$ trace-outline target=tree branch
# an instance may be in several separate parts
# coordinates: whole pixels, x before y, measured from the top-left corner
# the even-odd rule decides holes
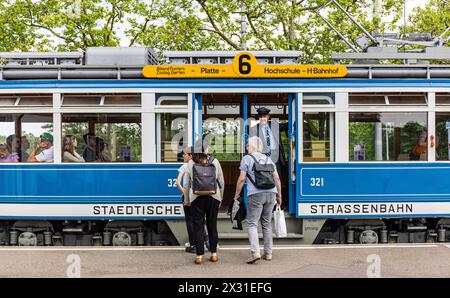
[[[34,27],[46,30],[48,31],[56,37],[61,39],[67,41],[75,43],[77,42],[73,39],[69,37],[64,36],[58,33],[53,29],[47,26],[46,26],[39,24],[34,23],[33,13],[31,8],[30,1],[26,1],[28,2],[28,6],[29,20],[30,21],[29,24],[30,27]]]
[[[145,21],[145,22],[142,27],[138,32],[138,33],[135,34],[129,44],[129,47],[133,46],[140,34],[144,33],[147,28],[148,24],[151,21],[147,18]]]
[[[320,43],[321,41],[321,39],[317,39],[317,40],[314,45],[313,48],[309,54],[308,63],[310,63],[314,62],[313,59],[313,58],[317,51]]]
[[[220,29],[214,20],[210,12],[206,7],[203,1],[199,0],[196,0],[201,6],[207,15],[209,21],[213,27],[214,29],[214,33],[218,34],[221,38],[231,46],[237,50],[241,49],[240,48],[240,47],[224,34]]]
[[[303,7],[299,8],[299,11],[309,11],[316,10],[322,6],[319,5],[313,5],[315,6]]]
[[[86,38],[88,34],[91,40],[92,45],[95,45],[95,39],[92,33],[89,29],[87,29],[85,34],[85,32],[82,33],[85,39]],[[80,31],[81,33],[83,30],[83,26],[82,28],[81,24],[75,23],[77,27]],[[84,15],[88,15],[88,13],[85,6],[82,7]],[[86,42],[84,42],[86,46],[87,46]]]
[[[148,24],[149,23],[151,18],[152,18],[155,7],[154,8],[155,0],[152,0],[152,1],[149,7],[151,7],[151,9],[149,12],[141,29],[134,35],[129,44],[129,47],[133,46],[134,44],[137,40],[140,35],[146,31]]]
[[[109,26],[109,29],[103,39],[104,45],[106,45],[108,41],[109,41],[111,36],[111,32],[113,28],[116,15],[115,10],[116,12],[116,6],[113,2],[112,7],[112,9],[111,14],[108,19],[104,27],[106,29],[108,29]]]
[[[255,35],[258,39],[262,41],[269,50],[273,50],[273,48],[262,35],[258,32],[253,23],[251,19],[251,18],[247,12],[246,15],[246,16],[250,26]]]

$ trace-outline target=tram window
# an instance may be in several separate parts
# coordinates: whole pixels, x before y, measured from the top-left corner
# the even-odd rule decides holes
[[[64,137],[72,135],[77,139],[77,146],[75,149],[78,155],[82,156],[85,162],[137,162],[141,161],[142,153],[141,146],[141,115],[132,113],[128,114],[102,113],[96,114],[62,114],[62,144],[63,148],[62,152],[64,155]],[[70,158],[65,161],[69,162]],[[63,154],[63,162],[65,160]]]
[[[436,160],[450,160],[450,145],[449,141],[450,123],[450,113],[448,112],[446,113],[436,113],[436,131],[435,142],[436,156]]]
[[[382,112],[378,113],[349,113],[349,160],[354,161],[402,161],[427,160],[427,114],[419,112],[403,113]]]
[[[18,102],[19,107],[20,106],[52,106],[53,104],[53,99],[52,95],[47,95],[43,96],[21,96]]]
[[[108,106],[141,106],[141,95],[139,94],[115,94],[111,95],[106,95],[104,98],[103,105]]]
[[[30,106],[43,107],[41,106],[51,107],[53,104],[53,99],[51,94],[16,94],[12,95],[10,94],[8,95],[0,95],[0,107],[5,106]]]
[[[187,94],[156,94],[156,105],[166,106],[175,105],[187,106],[188,105],[188,101]]]
[[[32,150],[37,147],[41,142],[40,136],[44,133],[52,134],[53,128],[53,118],[51,114],[0,114],[0,144],[6,145],[6,150],[1,150],[0,155],[0,162],[28,162],[28,158]],[[46,149],[39,149],[35,155],[38,155]],[[47,143],[48,149],[52,148],[51,143]],[[53,159],[49,159],[45,162],[53,162]]]
[[[399,94],[397,95],[390,95],[388,96],[389,104],[394,105],[404,105],[402,104],[411,105],[427,105],[427,99],[426,94]]]
[[[14,106],[16,102],[17,97],[4,96],[0,96],[0,107],[10,106]]]
[[[334,161],[334,128],[334,114],[326,112],[309,112],[307,113],[303,113],[303,158],[305,162],[325,162]]]
[[[136,106],[141,106],[141,94],[62,94],[62,106],[65,107],[96,106],[117,106],[121,107]]]
[[[427,97],[425,93],[376,93],[350,93],[349,96],[349,104],[352,105],[427,105]]]
[[[274,115],[284,115],[288,114],[288,107],[286,104],[282,104],[276,105],[270,104],[258,103],[257,105],[253,105],[251,108],[251,115],[258,115],[257,109],[261,107],[265,107],[269,109],[270,109],[270,115],[272,115],[272,119]]]
[[[349,97],[349,104],[352,105],[382,105],[386,104],[386,99],[384,95],[380,95],[354,94],[350,94]]]
[[[216,104],[212,105],[207,105],[203,106],[205,115],[239,115],[240,113],[240,106],[238,105],[232,105],[226,104],[228,105],[222,104]]]
[[[100,96],[95,95],[77,94],[69,94],[65,95],[62,95],[62,106],[96,106],[100,105]]]
[[[158,116],[158,149],[157,158],[158,162],[183,162],[182,151],[187,145],[187,137],[188,119],[187,114],[161,113]]]
[[[303,104],[306,105],[333,105],[335,101],[335,97],[334,93],[304,93],[303,96]]]
[[[436,96],[436,105],[450,105],[450,93],[437,93]]]
[[[231,118],[223,120],[215,118],[210,118],[203,121],[203,139],[207,141],[211,145],[210,149],[210,153],[214,155],[219,161],[239,161],[241,157],[240,153],[243,148],[241,141],[241,127],[243,127],[243,123],[242,119]]]

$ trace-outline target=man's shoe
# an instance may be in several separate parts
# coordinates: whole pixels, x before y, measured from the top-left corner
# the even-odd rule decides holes
[[[203,257],[196,257],[194,261],[195,264],[199,265],[203,264]]]
[[[217,262],[218,260],[218,256],[216,255],[211,255],[210,260],[212,262]]]
[[[271,261],[272,259],[272,253],[264,253],[262,256],[263,259],[267,261]]]
[[[194,245],[191,246],[187,247],[186,247],[185,251],[189,253],[196,253],[196,249]]]
[[[248,259],[246,263],[249,264],[253,264],[257,261],[261,259],[261,257],[259,253],[252,253],[252,257],[249,259]]]

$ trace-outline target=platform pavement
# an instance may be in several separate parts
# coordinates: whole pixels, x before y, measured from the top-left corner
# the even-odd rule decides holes
[[[245,277],[277,278],[282,277],[416,277],[450,277],[450,244],[435,243],[429,244],[352,245],[275,246],[273,253],[273,261],[262,260],[250,266],[244,262],[249,256],[248,246],[229,246],[221,247],[218,253],[220,260],[213,264],[206,259],[204,265],[195,265],[193,261],[195,255],[184,252],[183,247],[0,247],[0,277],[158,277]]]

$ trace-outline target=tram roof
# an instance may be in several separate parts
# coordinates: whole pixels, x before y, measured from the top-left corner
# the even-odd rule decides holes
[[[225,92],[231,91],[240,93],[236,90],[253,90],[250,92],[264,92],[269,90],[272,92],[277,89],[287,92],[296,92],[292,90],[321,88],[322,89],[357,88],[407,88],[416,90],[419,88],[450,88],[450,79],[135,79],[131,80],[8,80],[0,81],[0,90],[22,90],[26,91],[33,90],[76,89],[109,89],[122,90],[119,92],[132,92],[131,89],[172,89],[176,92],[191,92],[191,90],[205,90],[206,93],[212,90],[219,90]]]
[[[160,63],[155,53],[150,47],[99,47],[97,48],[88,48],[85,52],[9,53],[0,53],[0,81],[33,80],[59,80],[63,81],[74,80],[109,80],[132,81],[138,79],[144,79],[142,72],[143,67],[147,65],[154,65]],[[339,80],[360,79],[450,79],[450,64],[433,64],[423,63],[422,56],[416,53],[414,57],[418,63],[414,64],[347,64],[347,75]],[[163,53],[167,63],[172,64],[179,62],[186,64],[230,64],[237,51],[171,51]],[[251,51],[261,64],[298,64],[301,54],[297,51]],[[354,62],[361,62],[364,57],[368,59],[380,59],[388,54],[395,58],[402,57],[397,53],[380,53],[380,51],[370,51],[359,55]],[[436,57],[442,54],[444,50],[450,58],[450,48],[429,50],[425,56]],[[213,79],[222,82],[228,81],[235,82],[235,79]],[[282,81],[296,82],[296,79],[287,79]],[[340,58],[347,59],[349,54]],[[267,81],[271,79],[263,79]]]

